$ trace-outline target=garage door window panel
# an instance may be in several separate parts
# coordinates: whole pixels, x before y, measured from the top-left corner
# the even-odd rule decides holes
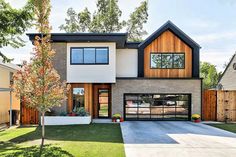
[[[140,120],[156,119],[159,120],[188,120],[190,119],[189,108],[190,100],[190,96],[185,94],[126,94],[124,95],[125,103],[125,118],[129,119]]]

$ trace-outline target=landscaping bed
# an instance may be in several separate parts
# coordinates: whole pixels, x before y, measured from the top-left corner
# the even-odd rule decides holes
[[[43,156],[70,156],[91,157],[98,156],[107,157],[105,156],[119,157],[123,157],[125,156],[122,136],[119,124],[92,124],[88,125],[79,125],[57,126],[46,126],[46,133],[45,146],[43,150]],[[37,156],[39,152],[39,148],[41,135],[41,127],[19,127],[0,132],[0,156],[15,156],[13,157],[22,156]]]

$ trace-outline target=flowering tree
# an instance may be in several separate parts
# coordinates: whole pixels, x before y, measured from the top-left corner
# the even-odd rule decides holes
[[[52,59],[55,53],[51,47],[50,38],[50,31],[51,29],[49,25],[49,20],[48,20],[50,12],[51,7],[50,6],[50,0],[34,0],[34,6],[36,18],[36,27],[38,32],[43,35],[35,37],[33,53],[33,58],[32,56],[31,61],[28,65],[25,61],[23,64],[22,70],[19,70],[14,76],[14,89],[18,97],[23,97],[23,99],[27,105],[38,110],[42,116],[42,147],[45,135],[44,118],[45,112],[49,111],[54,106],[59,106],[66,98],[66,96],[69,86],[68,87],[64,81],[63,84],[60,80],[60,77],[56,70],[53,68]]]

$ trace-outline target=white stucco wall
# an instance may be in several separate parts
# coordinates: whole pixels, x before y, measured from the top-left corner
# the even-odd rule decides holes
[[[138,53],[137,49],[117,49],[116,56],[116,76],[119,77],[137,77],[138,73]]]
[[[70,83],[115,83],[116,79],[116,44],[113,42],[110,42],[106,43],[67,43],[67,82]],[[107,65],[70,65],[70,48],[73,47],[108,47],[109,49],[109,64]]]

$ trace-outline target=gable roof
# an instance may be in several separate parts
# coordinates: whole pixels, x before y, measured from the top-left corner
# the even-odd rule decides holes
[[[168,30],[170,30],[172,32],[184,42],[192,48],[200,48],[200,45],[198,44],[187,35],[180,29],[174,24],[170,21],[168,21],[157,30],[152,34],[145,40],[141,43],[139,45],[140,48],[145,48],[147,46],[154,40],[158,37],[164,32]]]
[[[231,64],[234,59],[235,56],[236,58],[236,51],[231,58],[229,62],[223,72],[218,82],[218,84],[219,84],[225,73]]]

